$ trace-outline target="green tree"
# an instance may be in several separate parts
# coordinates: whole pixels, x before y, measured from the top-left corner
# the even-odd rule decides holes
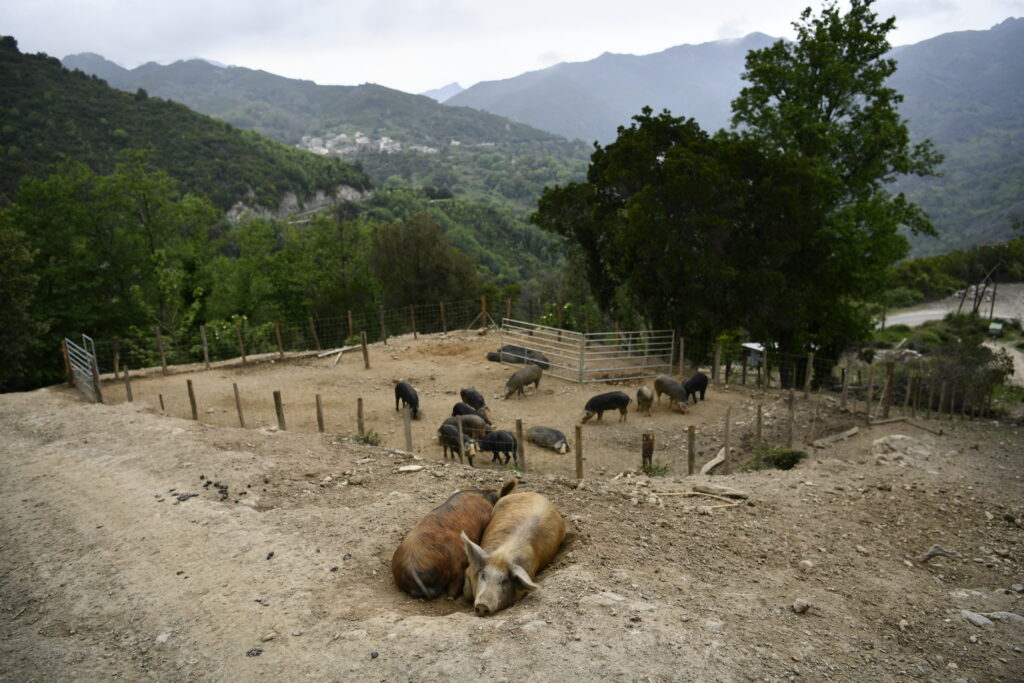
[[[628,319],[630,311],[639,311],[644,323],[676,328],[707,341],[725,329],[742,326],[759,335],[773,331],[795,314],[787,302],[798,297],[799,274],[813,244],[807,237],[817,224],[814,176],[801,160],[765,154],[755,142],[722,133],[711,137],[694,122],[645,109],[629,128],[620,128],[618,139],[606,148],[596,147],[586,182],[546,192],[533,219],[541,225],[570,239],[574,260],[583,264],[594,295],[605,309],[618,305],[617,318]]]
[[[30,350],[39,342],[39,336],[46,331],[46,327],[31,317],[31,303],[39,278],[30,272],[32,257],[28,242],[24,234],[14,229],[6,219],[7,214],[0,212],[0,298],[4,303],[0,308],[0,347],[5,351],[0,356],[0,391],[7,391],[32,386],[31,378],[26,376],[27,367],[26,363]]]
[[[899,117],[898,107],[903,97],[885,83],[896,69],[896,60],[884,56],[891,50],[886,35],[896,26],[894,17],[881,22],[871,8],[874,0],[851,0],[849,12],[841,13],[835,2],[825,2],[819,17],[808,8],[793,25],[797,32],[797,42],[778,41],[766,48],[749,52],[743,78],[750,83],[733,103],[733,124],[745,138],[757,141],[764,149],[779,150],[811,163],[826,191],[823,217],[814,238],[828,243],[825,262],[809,263],[817,286],[808,293],[816,311],[808,321],[813,328],[828,329],[832,314],[847,302],[878,300],[886,284],[886,268],[907,254],[908,244],[898,230],[904,226],[914,233],[936,234],[925,213],[901,194],[891,195],[885,186],[903,175],[932,175],[941,160],[929,140],[911,146],[906,121]],[[855,321],[843,336],[864,331],[867,320]]]
[[[389,309],[412,304],[432,304],[442,300],[465,299],[477,296],[481,289],[481,281],[472,258],[454,248],[443,232],[439,223],[424,213],[415,215],[405,222],[379,226],[373,233],[369,257],[374,274],[382,289],[382,304]]]

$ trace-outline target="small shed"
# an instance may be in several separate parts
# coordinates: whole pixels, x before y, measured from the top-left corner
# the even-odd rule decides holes
[[[989,324],[988,331],[989,336],[996,338],[1001,337],[1003,332],[1003,323],[994,321]]]
[[[747,365],[755,367],[761,364],[761,359],[764,352],[764,345],[759,343],[748,342],[741,345],[744,350]]]

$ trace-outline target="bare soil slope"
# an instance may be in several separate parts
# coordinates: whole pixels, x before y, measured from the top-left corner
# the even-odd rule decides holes
[[[124,389],[108,386],[109,406],[89,405],[62,387],[0,397],[0,680],[447,680],[472,676],[497,680],[825,680],[1020,680],[1024,659],[1022,542],[1024,437],[1019,426],[986,422],[923,423],[941,437],[903,422],[869,428],[788,470],[693,478],[637,476],[640,432],[655,431],[660,461],[684,463],[685,426],[696,423],[704,461],[720,446],[721,418],[732,405],[734,440],[748,435],[754,402],[765,401],[769,434],[782,431],[782,398],[741,389],[715,389],[685,416],[657,407],[653,416],[584,425],[587,479],[577,488],[572,458],[532,448],[518,486],[550,496],[568,520],[569,537],[554,563],[539,575],[540,591],[491,618],[477,618],[463,601],[419,602],[396,590],[389,572],[390,556],[407,528],[456,489],[468,484],[496,486],[514,473],[478,460],[476,468],[440,460],[440,448],[429,440],[464,385],[482,389],[505,427],[518,417],[571,432],[587,396],[610,388],[542,380],[540,392],[515,401],[497,397],[511,369],[481,359],[497,339],[460,336],[396,340],[372,350],[372,370],[363,371],[361,358],[310,358],[135,380],[135,403],[120,403]],[[405,439],[390,387],[399,378],[418,386],[429,418],[415,424],[415,454],[397,452]],[[698,481],[730,485],[750,494],[746,504],[708,510],[719,501],[657,494],[686,491]],[[886,466],[870,455],[874,439],[893,434],[912,436],[919,450]],[[357,396],[365,398],[367,426],[384,435],[386,449],[351,442]],[[815,430],[832,433],[857,422],[825,401]],[[270,395],[275,388],[283,392],[289,431],[277,431]],[[232,382],[241,389],[250,429],[236,428]],[[199,396],[200,422],[189,419],[185,379],[191,378]],[[329,434],[315,434],[314,393],[323,397]],[[963,555],[914,561],[934,543]],[[798,433],[806,435],[814,401],[802,402]],[[425,466],[416,473],[397,472],[407,463]],[[164,394],[168,416],[159,414],[158,393]]]

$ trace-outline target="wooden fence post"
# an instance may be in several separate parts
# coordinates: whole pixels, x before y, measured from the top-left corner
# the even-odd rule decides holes
[[[512,319],[512,299],[507,297],[506,302],[506,312],[505,319]]]
[[[155,332],[161,363],[162,372],[165,376],[168,370],[166,361],[165,350],[162,337],[159,326],[155,326]]]
[[[440,310],[440,314],[442,326],[442,333],[447,335],[447,326],[445,305],[443,301],[439,303]]]
[[[205,325],[200,325],[200,333],[203,350],[204,366],[207,371],[211,369],[209,358],[209,353],[207,335]]]
[[[841,402],[840,406],[841,410],[845,412],[847,409],[847,398],[850,374],[849,362],[848,361],[842,370],[842,379]]]
[[[875,368],[873,364],[869,366],[868,380],[866,388],[865,407],[865,418],[869,423],[871,419],[871,407],[873,396],[873,385]]]
[[[815,439],[815,435],[820,406],[821,406],[822,394],[823,387],[819,385],[819,389],[815,405],[815,409],[812,417],[809,436],[807,440],[807,444],[813,444]]]
[[[721,343],[716,341],[713,353],[712,376],[713,383],[719,384],[720,382],[719,366],[721,357]]]
[[[357,400],[357,431],[359,436],[361,437],[365,435],[364,415],[363,400],[360,396]]]
[[[418,340],[418,336],[414,306],[411,303],[409,306],[410,322],[413,334],[414,334],[414,340]]]
[[[123,378],[125,386],[126,392],[126,398],[127,402],[133,402],[133,396],[130,379],[129,369],[127,365],[123,365],[122,369],[123,371]]]
[[[244,429],[246,427],[241,403],[239,390],[237,384],[238,383],[233,383],[234,399],[235,397],[236,408],[239,420],[240,427]]]
[[[883,418],[887,420],[890,416],[890,409],[892,401],[892,397],[894,392],[894,377],[895,361],[887,361],[886,370],[887,375],[885,393],[883,400],[884,401]]]
[[[814,351],[808,353],[806,363],[805,371],[804,394],[804,399],[809,399],[813,371]]]
[[[406,452],[411,453],[413,452],[412,430],[411,419],[411,409],[407,404],[403,409],[403,421],[404,425],[405,447]]]
[[[755,443],[759,445],[763,443],[762,435],[763,417],[763,404],[758,402],[757,407],[755,434]]]
[[[241,355],[242,360],[243,364],[247,363],[243,338],[241,328],[240,322],[236,321],[235,325],[236,329],[236,333]]]
[[[158,395],[160,406],[161,415],[165,413],[165,406],[163,397],[162,393],[158,394]]]
[[[481,329],[486,329],[488,324],[487,304],[487,300],[486,295],[481,295],[481,323],[480,325]]]
[[[727,406],[725,421],[724,440],[724,459],[722,465],[722,470],[723,474],[731,474],[732,463],[731,454],[730,431],[731,427],[731,413],[732,405]]]
[[[946,381],[943,381],[940,386],[940,390],[938,407],[937,409],[938,419],[941,419],[943,408],[945,402],[946,390]]]
[[[286,429],[286,425],[282,399],[280,390],[275,390],[273,394],[275,409],[277,415],[278,425],[280,430],[285,431]]]
[[[381,334],[381,338],[385,345],[387,344],[387,335],[385,325],[384,310],[383,305],[378,306],[379,323]]]
[[[519,467],[522,472],[526,472],[526,467],[525,450],[523,434],[523,424],[522,419],[516,418],[516,444],[518,464]]]
[[[903,414],[905,415],[909,407],[913,388],[913,376],[908,368],[907,382],[903,407]]]
[[[583,433],[581,424],[577,424],[575,427],[575,454],[576,476],[577,480],[582,480],[584,476],[583,457]]]
[[[61,342],[61,351],[68,385],[73,387],[74,383],[73,374],[68,354],[66,340],[62,339]]]
[[[696,455],[695,446],[695,425],[690,425],[687,430],[688,458],[687,472],[688,476],[693,476],[695,469],[695,459]]]
[[[325,426],[322,405],[321,395],[317,392],[315,396],[316,414],[317,418],[318,430],[321,434],[325,432]]]
[[[655,435],[651,432],[646,432],[642,434],[641,453],[642,468],[650,468],[653,464],[653,455],[655,440]]]
[[[787,447],[787,448],[792,449],[794,444],[794,433],[795,411],[795,390],[791,387],[789,392],[788,407]]]
[[[770,379],[768,363],[768,349],[767,344],[762,344],[762,352],[761,365],[763,377],[763,381],[762,388],[766,389],[770,387]]]
[[[685,339],[681,334],[679,337],[679,373],[682,378],[685,379]]]
[[[464,441],[464,431],[462,421],[462,416],[458,416],[456,420],[458,444],[458,452],[460,463],[463,463],[465,454]]]
[[[284,352],[281,331],[279,322],[275,320],[274,324],[275,334],[280,359],[284,357]]]
[[[115,379],[120,379],[120,342],[119,337],[115,335],[113,338],[113,348],[114,370],[114,375]]]
[[[313,317],[308,317],[308,322],[309,326],[316,350],[318,351],[322,350],[316,329],[315,323]]]
[[[191,379],[187,379],[187,388],[188,394],[192,417],[194,421],[198,421],[198,415],[197,404],[193,384]]]
[[[370,369],[370,365],[368,353],[367,339],[367,335],[365,331],[361,331],[361,339],[362,353],[364,361],[364,366],[366,370]]]
[[[953,421],[955,413],[956,397],[957,387],[957,383],[955,379],[951,384],[950,398],[948,410],[949,416],[948,420]]]
[[[354,328],[352,311],[348,309],[347,314],[349,333],[348,338],[354,337]]]

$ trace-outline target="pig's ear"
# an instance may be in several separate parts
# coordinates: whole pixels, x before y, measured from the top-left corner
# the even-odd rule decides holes
[[[520,587],[527,591],[533,591],[539,588],[539,586],[533,582],[526,571],[519,564],[512,564],[509,570],[513,578]]]
[[[478,570],[484,566],[488,559],[487,553],[478,545],[469,539],[464,531],[460,533],[463,543],[465,553],[470,566]]]
[[[505,496],[512,492],[516,487],[517,483],[517,479],[511,479],[505,483],[501,489],[498,497],[500,498]]]

